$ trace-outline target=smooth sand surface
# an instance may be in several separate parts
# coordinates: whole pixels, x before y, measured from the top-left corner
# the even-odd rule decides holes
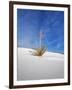
[[[49,52],[45,52],[43,56],[39,57],[40,56],[33,56],[31,53],[36,50],[24,48],[18,48],[18,56],[17,59],[18,57],[17,64],[17,80],[33,80],[48,79],[57,79],[64,78],[64,55],[62,54]]]

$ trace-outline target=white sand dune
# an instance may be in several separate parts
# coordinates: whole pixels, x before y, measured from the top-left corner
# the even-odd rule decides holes
[[[50,52],[45,52],[43,56],[39,57],[40,56],[34,56],[33,57],[32,52],[36,51],[32,49],[22,48],[18,48],[18,60],[17,65],[18,63],[17,68],[17,79],[20,80],[32,80],[47,79],[51,79],[64,78],[64,55],[62,54]]]

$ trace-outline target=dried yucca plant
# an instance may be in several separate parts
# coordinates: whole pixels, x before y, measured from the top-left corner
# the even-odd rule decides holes
[[[46,47],[43,47],[42,44],[42,40],[44,37],[44,33],[41,29],[39,34],[40,44],[40,48],[37,48],[35,52],[32,53],[32,55],[37,56],[41,56],[45,53],[46,49]]]
[[[45,47],[40,47],[42,48],[37,48],[35,52],[32,53],[32,55],[37,56],[41,56],[45,53],[46,49]]]

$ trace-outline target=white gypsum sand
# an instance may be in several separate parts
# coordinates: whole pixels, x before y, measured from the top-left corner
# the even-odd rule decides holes
[[[51,52],[48,52],[46,51],[43,56],[32,56],[34,55],[30,54],[36,50],[25,48],[18,48],[17,53],[18,53],[17,60],[17,80],[33,80],[48,79],[57,79],[64,78],[64,54],[55,53]]]

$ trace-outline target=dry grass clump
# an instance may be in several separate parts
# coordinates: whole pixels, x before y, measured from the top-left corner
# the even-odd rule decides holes
[[[41,48],[37,48],[35,52],[32,53],[32,55],[37,56],[41,56],[45,53],[46,49],[47,48],[43,47]]]

